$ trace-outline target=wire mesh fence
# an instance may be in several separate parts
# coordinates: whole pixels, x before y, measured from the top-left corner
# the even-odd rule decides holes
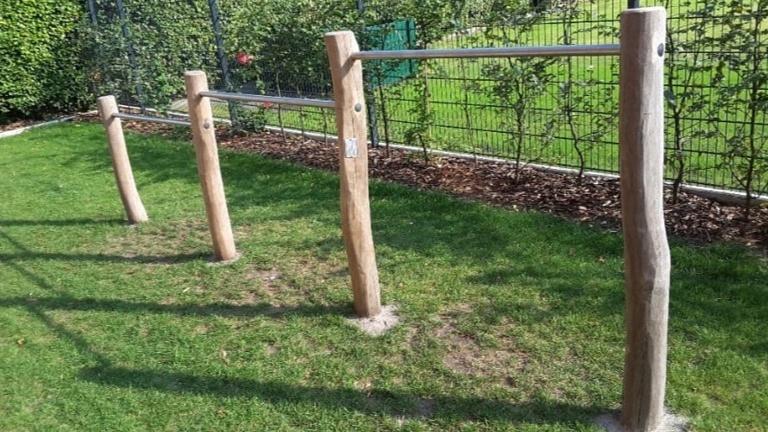
[[[331,99],[332,93],[322,34],[329,30],[355,29],[363,49],[403,49],[606,44],[618,42],[618,17],[626,5],[616,1],[533,1],[530,5],[492,0],[444,3],[444,10],[419,10],[418,3],[389,0],[264,2],[253,0],[218,4],[216,0],[175,0],[161,3],[142,0],[89,0],[92,69],[89,73],[99,94],[114,93],[122,104],[184,111],[183,71],[193,69],[205,70],[214,89],[280,96]],[[535,163],[610,173],[618,172],[617,114],[618,110],[618,59],[609,57],[577,57],[560,59],[478,59],[365,61],[371,139],[375,145],[404,144],[416,147],[509,159],[520,164]],[[768,76],[768,29],[761,1],[734,15],[733,6],[721,0],[706,3],[663,0],[659,5],[667,7],[669,35],[666,46],[667,154],[666,174],[669,181],[762,192],[768,187],[768,134],[765,130],[768,90],[760,76]],[[254,131],[265,124],[285,130],[334,134],[333,114],[324,109],[253,104],[216,103],[215,114]]]
[[[202,2],[175,0],[161,2],[89,0],[89,16],[91,24],[88,29],[87,47],[89,51],[92,83],[99,92],[114,94],[120,103],[153,108],[166,109],[184,94],[183,76],[184,70],[203,69],[216,81],[221,81],[221,73],[216,60],[214,45],[214,34],[211,28],[208,7]]]

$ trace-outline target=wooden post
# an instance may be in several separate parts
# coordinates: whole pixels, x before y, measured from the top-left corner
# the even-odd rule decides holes
[[[350,55],[360,50],[352,31],[326,33],[325,38],[331,69],[336,115],[340,168],[341,195],[340,193],[342,228],[353,288],[355,309],[359,316],[368,317],[381,313],[380,292],[371,225],[369,197],[366,114],[361,61],[351,60]]]
[[[195,147],[197,164],[215,256],[216,261],[230,261],[237,257],[219,164],[217,145],[214,130],[213,116],[209,98],[200,96],[199,92],[208,90],[208,85],[205,73],[201,71],[189,71],[184,74],[188,103],[188,107],[193,135],[193,142]]]
[[[98,109],[107,135],[114,173],[119,191],[129,223],[134,224],[147,221],[148,217],[137,190],[126,146],[120,118],[113,117],[118,111],[116,99],[112,95],[99,97],[97,101]]]
[[[665,29],[666,11],[660,7],[624,10],[621,20],[619,132],[622,218],[625,255],[626,323],[627,331],[621,424],[629,431],[655,431],[663,421],[666,375],[667,337],[670,272],[670,255],[666,236],[663,210],[664,126],[663,86]]]

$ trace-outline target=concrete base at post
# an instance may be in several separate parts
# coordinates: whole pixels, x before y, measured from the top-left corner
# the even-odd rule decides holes
[[[688,421],[683,417],[666,412],[661,423],[653,432],[686,432]],[[600,428],[608,432],[639,432],[637,431],[631,431],[621,425],[619,418],[619,412],[606,414],[599,417],[595,420],[595,424]]]
[[[381,306],[381,312],[375,316],[369,317],[349,317],[347,321],[364,332],[372,336],[380,336],[392,329],[400,322],[400,316],[396,314],[397,308],[392,305]]]

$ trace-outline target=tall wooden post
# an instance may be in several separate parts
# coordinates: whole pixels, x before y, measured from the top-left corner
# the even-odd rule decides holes
[[[126,146],[120,118],[113,117],[118,111],[118,106],[113,95],[99,97],[97,101],[98,109],[107,135],[114,173],[121,198],[129,223],[134,224],[147,221],[148,217],[137,190]]]
[[[369,197],[365,99],[361,61],[351,59],[350,55],[360,50],[352,31],[326,33],[325,38],[331,69],[336,115],[340,167],[342,228],[353,288],[355,309],[359,316],[368,317],[381,313],[380,292],[371,225]]]
[[[663,209],[664,125],[663,87],[665,29],[666,11],[660,7],[624,10],[621,20],[619,132],[622,218],[625,254],[626,323],[627,330],[621,423],[630,432],[648,432],[656,430],[663,420],[666,377],[667,336],[670,270],[670,256],[665,229]]]
[[[201,71],[187,71],[184,76],[192,131],[198,169],[215,256],[217,261],[229,261],[237,257],[220,168],[211,106],[209,98],[200,96],[200,92],[209,90],[205,73]]]

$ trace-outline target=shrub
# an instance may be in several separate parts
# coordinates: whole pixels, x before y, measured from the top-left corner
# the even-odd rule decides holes
[[[114,94],[120,103],[163,109],[168,109],[173,101],[184,96],[184,72],[190,70],[202,70],[207,73],[211,88],[220,86],[220,77],[208,4],[207,0],[191,0],[180,2],[161,2],[153,0],[132,0],[123,2],[124,22],[120,17],[120,12],[116,3],[105,0],[96,0],[94,4],[98,25],[88,27],[89,34],[85,38],[88,73],[95,93],[101,95]]]
[[[81,71],[81,46],[77,31],[82,18],[81,4],[74,0],[3,0],[0,4],[0,52],[4,53],[0,68],[0,121],[7,121],[14,118],[35,116],[39,117],[52,112],[70,111],[84,107],[89,99],[85,78]]]

